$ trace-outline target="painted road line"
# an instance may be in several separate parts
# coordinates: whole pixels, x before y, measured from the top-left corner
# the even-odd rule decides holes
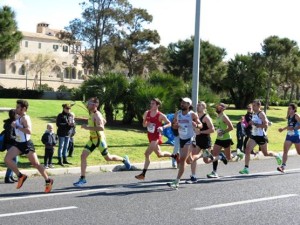
[[[228,207],[238,205],[248,204],[253,203],[265,201],[275,200],[285,198],[295,197],[299,195],[295,194],[288,194],[286,195],[282,195],[278,196],[268,197],[256,199],[247,200],[243,201],[234,202],[222,204],[208,206],[204,207],[196,208],[192,209],[195,210],[199,211],[212,209],[219,208]]]
[[[101,189],[96,189],[82,190],[76,191],[64,192],[52,193],[32,195],[18,197],[4,198],[0,198],[0,202],[3,201],[17,200],[24,199],[37,198],[50,197],[64,195],[82,194],[83,193],[95,192],[108,191],[112,189],[103,188],[99,188]]]
[[[24,215],[38,213],[50,212],[57,211],[66,210],[75,209],[78,207],[74,206],[70,206],[68,207],[54,208],[50,209],[36,210],[32,211],[28,211],[12,213],[0,214],[0,218],[3,217],[8,217],[13,216]]]

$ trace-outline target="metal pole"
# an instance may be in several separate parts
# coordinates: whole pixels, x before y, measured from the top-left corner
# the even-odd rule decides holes
[[[193,62],[193,69],[192,88],[192,99],[194,108],[196,109],[197,102],[198,102],[199,82],[200,61],[200,14],[201,4],[201,0],[196,0],[196,7],[195,26],[194,43]]]
[[[28,69],[26,65],[26,91],[28,88],[27,84],[28,78]]]

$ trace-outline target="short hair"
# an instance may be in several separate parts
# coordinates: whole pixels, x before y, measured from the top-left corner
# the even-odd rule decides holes
[[[52,127],[53,129],[53,124],[49,123],[47,125],[47,129],[48,127]]]
[[[162,104],[161,100],[157,98],[153,98],[151,101],[155,101],[158,106],[161,106]]]
[[[87,101],[97,104],[99,104],[99,99],[96,97],[92,97]]]
[[[297,105],[294,103],[290,103],[289,106],[293,108],[292,109],[296,112],[297,112]]]
[[[253,99],[253,103],[259,105],[257,106],[261,106],[261,101],[259,99],[255,99],[254,101]]]
[[[19,101],[18,99],[16,103],[22,107],[23,108],[24,108],[28,109],[29,105],[27,100],[19,99]]]

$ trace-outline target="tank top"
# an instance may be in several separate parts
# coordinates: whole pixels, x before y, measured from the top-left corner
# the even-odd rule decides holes
[[[203,126],[200,130],[200,131],[204,131],[209,129],[207,124],[203,122],[204,117],[205,119],[206,114],[203,115],[203,116],[199,118],[199,119]],[[209,136],[209,134],[205,134],[201,133],[198,135],[203,136]]]
[[[262,128],[257,127],[254,125],[252,125],[252,130],[251,132],[253,136],[265,136],[266,134],[265,130]],[[260,117],[259,118],[259,113],[260,115],[261,111],[257,113],[253,113],[252,118],[252,122],[256,124],[260,124],[259,125],[263,124],[263,123]]]
[[[292,117],[288,117],[288,126],[291,127],[295,128],[298,124],[298,122],[295,117],[295,115]],[[295,130],[289,130],[287,131],[287,135],[292,136],[299,136],[299,130],[297,130],[293,129]]]
[[[186,115],[183,115],[181,110],[180,110],[177,115],[177,122],[178,120],[179,129],[178,130],[180,139],[184,140],[192,138],[194,135],[194,131],[192,123],[192,115],[193,111],[189,111]]]
[[[18,129],[15,129],[16,138],[15,141],[18,142],[26,142],[30,140],[31,136],[30,134],[26,134]],[[23,128],[25,127],[21,124],[21,118],[25,117],[24,118],[24,119],[26,118],[28,126],[32,127],[31,126],[31,120],[29,116],[27,115],[25,115],[21,117],[16,120],[16,127]]]
[[[149,133],[158,133],[157,128],[162,126],[162,122],[159,119],[159,118],[161,114],[161,113],[159,110],[154,117],[151,117],[151,113],[150,109],[147,113],[146,117],[146,121],[150,122],[149,123],[147,127],[148,134]]]
[[[227,125],[223,120],[224,115],[226,114],[223,114],[223,116],[219,117],[216,118],[216,122],[217,132],[226,130],[228,126]],[[217,138],[215,139],[220,140],[226,140],[231,139],[231,137],[230,132],[228,132],[224,134],[220,136],[221,135],[217,135]]]
[[[99,137],[104,137],[104,131],[94,131],[90,130],[90,136],[92,139],[101,138]],[[95,113],[99,111],[97,111],[95,112],[90,114],[90,116],[88,120],[88,126],[91,127],[96,127],[96,124],[94,118]],[[100,111],[99,114],[101,115]]]

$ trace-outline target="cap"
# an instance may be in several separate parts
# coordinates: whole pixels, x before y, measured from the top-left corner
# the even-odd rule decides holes
[[[190,98],[186,97],[182,98],[181,97],[181,101],[183,101],[190,104],[191,106],[192,104],[192,100]]]
[[[62,107],[65,108],[71,108],[73,106],[70,104],[62,104]]]

